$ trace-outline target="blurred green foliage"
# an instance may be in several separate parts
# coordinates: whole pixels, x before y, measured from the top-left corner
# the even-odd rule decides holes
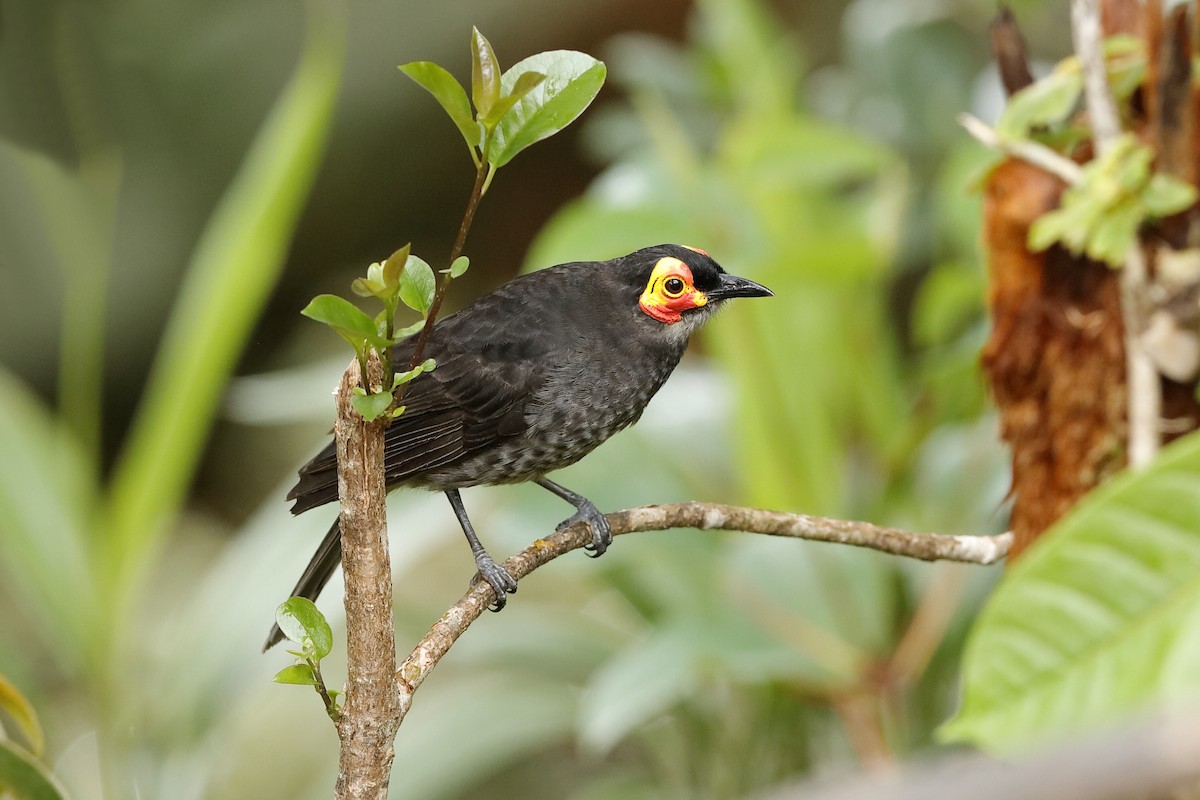
[[[194,473],[221,394],[253,324],[281,272],[288,243],[319,163],[339,80],[344,40],[343,11],[336,0],[315,0],[310,5],[309,41],[298,65],[197,244],[134,423],[106,486],[102,484],[97,426],[102,408],[102,386],[96,366],[102,363],[104,291],[111,240],[112,207],[121,166],[106,144],[91,141],[87,127],[77,130],[78,168],[74,175],[31,152],[13,147],[5,155],[25,167],[26,182],[44,202],[48,238],[57,245],[64,290],[60,415],[56,417],[5,371],[0,382],[5,480],[0,481],[0,511],[6,522],[0,562],[23,606],[42,612],[38,624],[28,629],[88,694],[96,712],[103,759],[100,779],[111,796],[120,796],[133,781],[133,732],[122,686],[142,656],[137,641],[137,607],[146,601],[146,573],[161,548]],[[71,297],[82,290],[87,295],[73,304]]]
[[[975,366],[982,330],[982,278],[975,247],[979,201],[966,189],[984,158],[953,128],[953,116],[976,98],[988,4],[945,4],[908,16],[908,3],[836,2],[820,31],[837,60],[808,64],[792,27],[752,0],[703,0],[694,5],[686,44],[642,33],[615,37],[603,54],[621,91],[588,115],[585,138],[602,171],[582,196],[558,212],[530,247],[528,266],[612,255],[664,240],[688,243],[777,291],[775,301],[726,311],[634,429],[572,469],[571,479],[604,509],[693,497],[863,518],[920,529],[986,533],[1001,527],[1004,467]],[[42,187],[27,208],[5,196],[5,231],[43,230],[62,264],[61,347],[42,335],[29,348],[63,354],[56,411],[7,368],[0,373],[0,603],[0,667],[42,712],[51,762],[74,797],[98,797],[103,764],[110,796],[243,798],[328,796],[337,757],[321,708],[269,683],[282,664],[257,652],[272,612],[329,520],[316,513],[287,519],[278,485],[234,534],[209,506],[181,507],[201,461],[220,393],[243,347],[260,364],[251,322],[264,306],[314,171],[338,74],[340,23],[314,16],[308,54],[195,247],[150,385],[111,475],[106,473],[99,351],[158,334],[103,333],[174,274],[122,278],[120,253],[151,257],[193,245],[180,206],[215,204],[215,190],[197,178],[181,196],[143,191],[153,163],[129,174],[130,146],[75,149],[30,131],[38,119],[4,126],[2,173]],[[424,686],[397,740],[395,794],[423,798],[465,797],[485,787],[497,797],[737,797],[809,771],[900,759],[931,745],[931,730],[949,716],[964,627],[992,575],[965,567],[913,565],[876,554],[730,534],[684,531],[623,538],[603,560],[565,559],[523,582],[519,602],[476,625]],[[327,390],[343,364],[240,380],[224,412],[261,422],[236,429],[234,485],[288,481],[275,461],[314,444],[328,426]],[[414,641],[465,586],[454,520],[440,498],[411,493],[393,499],[398,643]],[[553,499],[512,487],[469,493],[472,517],[496,550],[514,550],[550,528],[563,512]],[[243,92],[279,76],[253,61],[224,75],[241,104],[193,99],[198,80],[176,65],[188,129],[195,140],[228,150],[255,118]],[[435,160],[442,136],[360,128],[423,161]],[[345,216],[335,189],[315,230],[291,258],[310,258],[316,238],[338,242]],[[209,48],[250,23],[294,33],[286,19],[245,7],[210,35]],[[116,246],[132,221],[165,229],[166,245]],[[394,177],[372,162],[356,192],[378,200]],[[387,82],[395,63],[426,54],[415,42],[370,73],[369,83]],[[29,236],[14,235],[14,260],[37,264]],[[326,684],[337,687],[338,637],[322,665]],[[131,29],[149,33],[164,12],[142,10]],[[337,581],[321,604],[338,627]],[[254,386],[273,387],[264,411],[250,398]],[[473,280],[493,253],[471,250]],[[36,276],[11,273],[12,288],[37,284]],[[503,51],[507,35],[479,19]],[[303,332],[293,349],[312,367]],[[281,386],[300,410],[280,409]],[[152,123],[132,115],[135,135]],[[537,183],[522,199],[550,191]]]

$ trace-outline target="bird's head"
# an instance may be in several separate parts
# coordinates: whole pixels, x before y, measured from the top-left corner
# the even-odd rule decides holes
[[[679,245],[667,244],[644,248],[624,258],[630,268],[630,276],[638,293],[638,309],[649,318],[666,325],[687,322],[692,323],[682,327],[691,329],[704,320],[726,300],[739,297],[773,296],[773,292],[754,281],[726,273],[704,250]]]

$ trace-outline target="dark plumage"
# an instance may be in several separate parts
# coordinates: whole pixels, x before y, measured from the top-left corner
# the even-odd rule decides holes
[[[593,554],[602,554],[612,538],[606,519],[588,500],[544,478],[547,473],[576,462],[613,434],[635,422],[681,359],[691,334],[728,298],[771,295],[770,291],[754,282],[727,274],[706,253],[677,245],[658,245],[610,261],[568,263],[518,277],[436,324],[424,354],[437,360],[437,368],[413,381],[405,398],[406,411],[386,429],[385,465],[388,487],[411,486],[446,492],[470,543],[481,575],[496,589],[498,611],[517,584],[485,551],[471,528],[457,490],[471,486],[535,481],[577,507],[576,516],[593,524]],[[336,457],[332,443],[300,470],[299,481],[288,494],[296,514],[337,499]],[[292,593],[314,600],[340,561],[340,533],[335,522]],[[412,341],[394,347],[394,364],[404,370],[412,358]],[[272,629],[266,648],[282,639],[278,628]]]

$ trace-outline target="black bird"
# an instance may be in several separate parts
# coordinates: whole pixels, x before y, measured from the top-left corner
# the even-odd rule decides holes
[[[548,479],[546,474],[576,462],[615,433],[635,422],[682,358],[691,334],[730,298],[773,295],[754,281],[728,274],[702,250],[667,244],[649,247],[610,261],[568,263],[520,276],[435,324],[425,354],[436,359],[436,369],[413,380],[404,401],[406,409],[386,430],[385,470],[388,489],[410,486],[445,492],[470,545],[480,576],[496,590],[495,610],[500,610],[517,583],[483,548],[469,520],[458,491],[467,486],[535,482],[573,505],[577,512],[559,527],[584,519],[593,527],[592,556],[602,555],[612,540],[611,528],[603,514],[587,499]],[[332,443],[299,471],[299,481],[288,494],[294,515],[337,499],[336,454]],[[336,520],[292,592],[314,600],[340,562],[340,532]],[[412,357],[412,338],[392,348],[397,369],[406,369]],[[264,650],[283,638],[277,626],[268,637]]]

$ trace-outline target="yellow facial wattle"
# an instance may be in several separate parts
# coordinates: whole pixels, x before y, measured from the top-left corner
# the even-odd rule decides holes
[[[658,261],[653,270],[639,301],[639,306],[643,312],[654,319],[667,324],[679,322],[683,311],[704,306],[708,301],[707,295],[694,287],[692,271],[684,262],[672,257],[664,257]]]

